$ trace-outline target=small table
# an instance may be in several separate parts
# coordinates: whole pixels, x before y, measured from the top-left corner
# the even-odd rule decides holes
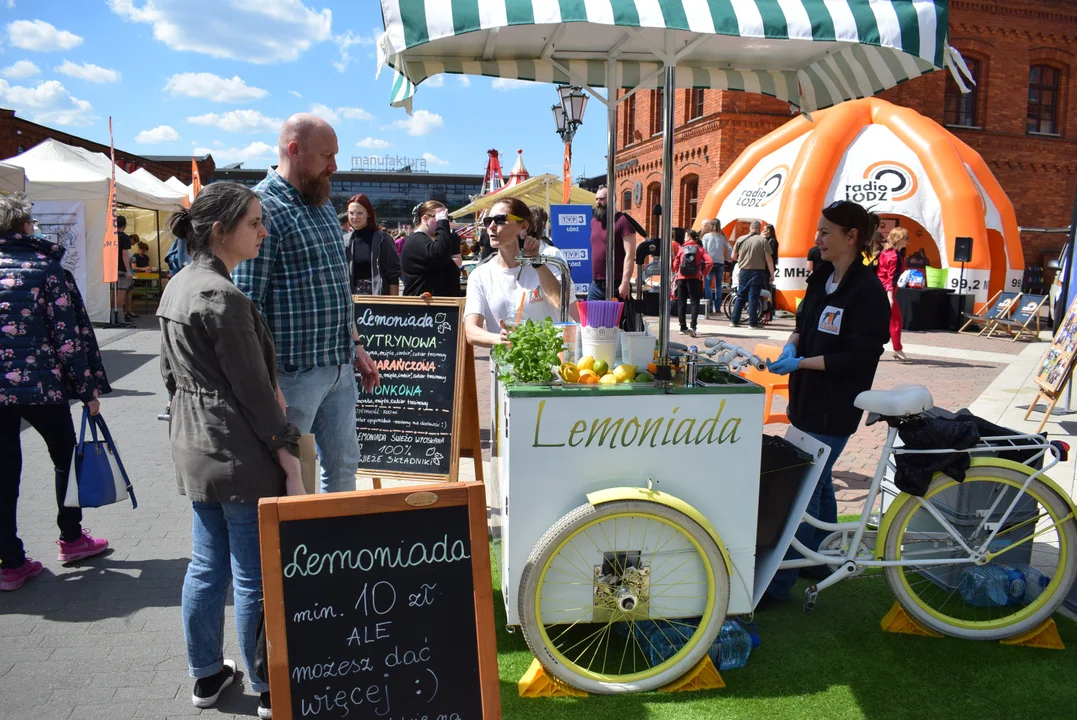
[[[954,291],[950,289],[938,288],[896,288],[896,301],[901,311],[904,330],[915,331],[957,329],[951,318],[953,307],[957,307]],[[962,294],[962,303],[966,296]],[[955,317],[960,318],[959,311]]]
[[[161,294],[161,273],[157,272],[135,271],[133,275],[133,282],[132,293],[136,288],[140,289],[144,302],[144,311],[148,313],[149,309],[149,299],[152,294],[159,298]]]

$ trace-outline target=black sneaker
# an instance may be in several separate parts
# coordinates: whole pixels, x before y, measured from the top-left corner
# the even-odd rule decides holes
[[[229,659],[225,659],[221,670],[215,675],[196,680],[192,697],[193,705],[200,708],[208,708],[213,706],[217,701],[222,691],[233,682],[236,671],[236,663]]]
[[[260,696],[258,708],[258,717],[264,720],[270,720],[272,717],[270,694],[269,692],[262,692]]]

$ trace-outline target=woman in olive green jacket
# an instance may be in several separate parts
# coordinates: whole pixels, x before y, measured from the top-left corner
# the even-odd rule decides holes
[[[179,490],[193,502],[192,555],[183,587],[182,608],[190,674],[196,680],[191,702],[198,707],[210,707],[233,679],[237,665],[223,657],[223,627],[225,595],[229,581],[233,581],[236,628],[252,689],[261,694],[259,716],[270,717],[269,685],[254,673],[256,636],[262,596],[257,510],[259,498],[303,493],[297,456],[299,431],[287,422],[275,372],[275,352],[270,332],[251,301],[233,285],[230,274],[237,262],[255,257],[266,234],[259,199],[250,189],[234,183],[213,183],[202,190],[190,209],[175,213],[171,229],[175,236],[185,238],[193,262],[167,286],[158,311],[162,335],[161,361],[163,378],[172,397],[170,437]]]

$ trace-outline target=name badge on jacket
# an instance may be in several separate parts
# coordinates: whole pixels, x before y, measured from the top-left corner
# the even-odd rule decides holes
[[[819,331],[833,335],[840,335],[841,325],[844,309],[831,306],[826,306],[820,316],[818,327]]]

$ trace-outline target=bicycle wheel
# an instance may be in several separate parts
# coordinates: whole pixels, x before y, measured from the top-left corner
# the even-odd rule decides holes
[[[919,502],[907,502],[895,516],[885,538],[884,559],[913,561],[909,566],[886,567],[885,576],[899,603],[911,617],[940,633],[966,639],[997,640],[1025,632],[1047,619],[1065,598],[1077,575],[1077,523],[1067,503],[1045,484],[1033,479],[1024,495],[1020,497],[1003,526],[998,524],[1028,478],[1014,469],[973,467],[962,484],[945,477],[934,481],[925,498],[945,521],[945,525]],[[947,527],[951,527],[973,553],[989,553],[978,563],[955,539]],[[933,559],[955,559],[954,564],[916,565]],[[985,543],[996,526],[998,531],[990,546]],[[1029,576],[1040,580],[1026,583]]]
[[[735,303],[736,295],[736,291],[732,291],[724,296],[722,304],[722,311],[728,320],[732,321],[733,317],[733,308]]]
[[[531,650],[551,675],[586,692],[608,694],[654,690],[674,681],[693,667],[711,647],[725,618],[729,596],[729,577],[720,550],[706,531],[686,515],[658,503],[631,500],[581,506],[560,519],[535,546],[520,578],[519,609],[523,634]]]

